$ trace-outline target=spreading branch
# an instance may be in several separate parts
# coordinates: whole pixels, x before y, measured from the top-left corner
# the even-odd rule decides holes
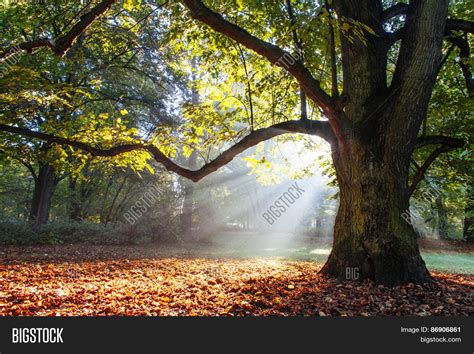
[[[474,22],[466,20],[460,19],[446,19],[446,31],[462,31],[468,33],[474,33]],[[393,18],[399,16],[406,15],[409,9],[409,5],[404,3],[398,3],[393,6],[383,11],[381,15],[381,20],[383,23],[387,22]]]
[[[451,36],[455,35],[455,32],[463,32],[464,34],[469,33],[474,33],[474,22],[466,20],[460,19],[452,19],[448,18],[446,21],[445,30],[445,36],[449,38]],[[381,17],[381,22],[385,23],[389,21],[393,18],[399,16],[406,15],[409,9],[409,5],[402,3],[398,3],[382,12]],[[394,32],[387,32],[388,45],[390,46],[403,37],[405,30],[404,26]]]
[[[319,105],[326,116],[335,134],[338,135],[342,132],[342,115],[335,100],[322,89],[319,80],[315,79],[299,58],[295,59],[290,53],[273,44],[264,41],[254,36],[244,29],[226,20],[219,14],[206,7],[201,0],[184,0],[185,4],[191,13],[192,17],[209,26],[216,31],[230,38],[261,55],[273,64],[281,67],[288,71],[299,83],[309,98]]]
[[[21,43],[10,47],[0,52],[0,61],[6,60],[11,56],[21,50],[30,53],[40,48],[45,47],[50,48],[57,56],[62,57],[72,46],[74,42],[80,35],[84,33],[89,26],[101,15],[107,11],[118,0],[103,0],[88,12],[81,16],[80,19],[66,34],[55,39],[41,38]]]
[[[168,171],[174,172],[184,177],[196,182],[227,164],[236,156],[249,148],[279,135],[290,133],[299,133],[320,136],[331,144],[334,143],[334,137],[331,129],[327,121],[297,120],[279,123],[269,127],[260,129],[253,131],[237,143],[222,153],[217,157],[197,170],[189,170],[178,165],[166,156],[157,146],[145,142],[141,143],[121,145],[105,149],[94,147],[86,143],[66,138],[35,131],[29,129],[0,124],[0,131],[2,131],[46,141],[52,143],[70,146],[88,153],[93,156],[106,157],[111,157],[133,151],[141,150],[148,151],[158,163],[162,164]]]
[[[460,148],[464,146],[466,142],[461,139],[443,136],[441,135],[432,135],[430,136],[422,136],[418,137],[415,144],[415,148],[420,148],[429,145],[443,145],[452,148]]]
[[[465,142],[461,139],[454,138],[439,135],[435,136],[422,136],[418,138],[415,147],[418,148],[423,147],[429,145],[441,145],[434,150],[433,150],[423,164],[419,167],[417,172],[413,178],[412,183],[408,189],[408,193],[409,197],[412,195],[418,185],[424,178],[427,171],[431,165],[436,159],[440,155],[449,151],[456,148],[460,148],[464,146]]]

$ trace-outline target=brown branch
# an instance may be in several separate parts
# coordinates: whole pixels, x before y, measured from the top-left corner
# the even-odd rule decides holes
[[[466,20],[458,19],[447,19],[446,24],[446,31],[461,31],[467,33],[474,33],[474,22]]]
[[[466,20],[460,19],[449,19],[449,17],[446,21],[445,32],[446,37],[452,36],[454,31],[460,31],[466,33],[474,33],[474,22]],[[382,12],[381,17],[381,22],[384,23],[397,16],[406,15],[409,9],[409,4],[399,3]],[[397,41],[403,38],[405,28],[403,27],[392,33],[387,33],[387,43],[390,47]]]
[[[460,139],[442,136],[423,136],[418,138],[415,147],[418,148],[429,145],[434,144],[442,144],[431,153],[425,161],[419,168],[412,181],[412,183],[408,189],[408,196],[410,197],[413,193],[418,185],[423,179],[428,169],[438,156],[455,148],[460,148],[464,146],[465,142]]]
[[[433,135],[431,136],[422,136],[418,137],[416,142],[415,144],[415,148],[420,148],[429,145],[444,145],[453,148],[459,148],[464,146],[466,142],[461,139],[443,136],[441,135]]]
[[[29,129],[0,124],[0,131],[3,131],[23,136],[31,137],[52,143],[63,145],[68,145],[84,151],[89,153],[94,156],[113,156],[143,148],[145,146],[142,144],[131,144],[123,145],[115,147],[108,149],[103,149],[95,148],[85,143],[69,139],[35,131]]]
[[[216,31],[230,38],[261,55],[272,63],[285,69],[297,80],[309,98],[319,105],[329,120],[331,127],[338,136],[343,130],[342,114],[337,108],[336,101],[321,88],[319,80],[315,79],[307,68],[303,64],[300,60],[294,58],[291,54],[277,46],[262,40],[254,36],[244,29],[226,20],[219,14],[206,7],[201,0],[182,0],[191,12],[192,17],[209,26]]]
[[[36,172],[31,164],[19,158],[14,158],[18,161],[28,169],[32,176],[34,181],[37,181],[38,179],[37,173]]]
[[[296,120],[279,123],[269,127],[255,130],[217,157],[197,170],[189,170],[178,165],[168,158],[157,146],[146,143],[128,144],[117,146],[107,149],[96,148],[86,143],[52,135],[34,131],[23,128],[0,124],[0,131],[6,132],[38,139],[58,144],[71,146],[86,152],[94,156],[111,157],[128,152],[139,150],[144,150],[149,152],[157,162],[162,164],[169,171],[174,172],[184,177],[196,182],[230,162],[236,156],[247,149],[259,143],[280,135],[288,133],[299,133],[319,136],[332,144],[334,143],[334,136],[330,127],[327,121]]]
[[[72,46],[76,38],[80,36],[96,19],[98,17],[107,11],[118,0],[103,0],[88,12],[81,16],[79,21],[64,35],[55,39],[42,38],[29,41],[8,48],[0,53],[0,60],[5,60],[19,51],[25,51],[30,53],[37,49],[44,47],[50,48],[57,56],[62,57]]]
[[[440,154],[449,151],[451,148],[442,145],[436,149],[431,153],[427,159],[419,169],[415,176],[414,177],[410,186],[408,190],[408,197],[411,197],[417,186],[424,178],[426,172],[431,165]]]
[[[446,21],[446,31],[462,31],[468,33],[474,33],[474,22],[468,20],[458,19],[449,19],[449,17]],[[398,3],[382,12],[381,17],[381,21],[384,23],[395,17],[408,14],[407,13],[410,5],[403,3]]]
[[[394,17],[398,16],[405,15],[408,9],[409,4],[400,3],[398,3],[383,11],[381,15],[381,22],[384,22],[383,23],[388,21]]]
[[[459,54],[459,65],[463,74],[465,81],[467,90],[470,97],[474,96],[474,81],[469,63],[470,55],[470,48],[468,40],[466,34],[461,36],[448,36],[447,40],[458,47],[460,51]]]

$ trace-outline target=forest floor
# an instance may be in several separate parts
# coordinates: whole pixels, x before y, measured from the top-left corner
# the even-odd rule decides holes
[[[137,246],[56,245],[52,246],[8,246],[0,248],[0,315],[77,316],[90,315],[239,316],[287,316],[300,315],[319,316],[428,315],[473,315],[474,269],[468,263],[469,272],[457,272],[441,271],[431,268],[435,284],[422,286],[410,284],[402,287],[387,288],[368,281],[360,282],[351,281],[339,282],[317,274],[327,254],[325,247],[313,248],[312,258],[267,255],[230,255],[215,249]],[[474,258],[474,249],[461,244],[450,243],[449,247],[426,241],[422,246],[424,257],[439,257],[452,257],[462,253],[470,263]]]

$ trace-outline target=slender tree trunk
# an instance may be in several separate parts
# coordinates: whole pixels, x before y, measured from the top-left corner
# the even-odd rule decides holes
[[[192,226],[194,205],[194,185],[189,180],[184,181],[184,191],[183,210],[180,218],[181,224],[181,229],[185,240],[192,240],[194,237],[192,230]],[[191,77],[192,84],[191,93],[191,101],[193,105],[198,105],[200,101],[199,92],[197,86],[197,79],[196,74],[198,66],[198,58],[193,56],[191,64],[193,69]],[[196,170],[197,160],[197,153],[194,149],[188,159],[188,168],[192,170]],[[245,58],[242,51],[242,59],[245,67]],[[251,91],[248,92],[250,101],[251,101]],[[252,118],[251,126],[253,126],[253,116]]]
[[[130,192],[131,191],[133,187],[133,183],[130,183],[127,189],[117,207],[112,217],[113,224],[115,225],[119,219],[118,216],[122,214],[129,196]]]
[[[128,176],[124,176],[122,182],[119,187],[115,193],[112,201],[111,204],[108,209],[107,215],[105,219],[105,225],[107,225],[111,220],[112,212],[114,209],[117,199],[121,192],[127,180]]]
[[[474,243],[474,197],[473,193],[474,189],[472,185],[468,185],[468,197],[465,209],[464,226],[463,230],[463,234],[464,238],[467,242]]]
[[[40,166],[37,178],[36,178],[34,187],[33,196],[31,204],[30,216],[30,220],[34,225],[36,227],[46,224],[48,220],[53,193],[58,181],[53,167],[48,164]]]
[[[441,195],[439,195],[436,199],[436,206],[438,214],[439,235],[441,239],[449,239],[448,232],[449,227],[448,222],[446,207],[445,207],[443,199]]]
[[[365,145],[355,138],[344,151],[335,150],[333,154],[340,191],[340,207],[335,222],[333,248],[328,260],[322,270],[323,273],[341,279],[372,279],[381,284],[392,285],[410,282],[419,283],[429,282],[431,278],[420,255],[413,226],[402,217],[408,208],[407,181],[408,177],[409,153],[405,157],[392,155],[382,163],[374,153],[381,146]]]
[[[69,191],[69,198],[70,202],[69,205],[69,214],[70,220],[76,221],[80,221],[82,218],[82,212],[80,196],[78,195],[77,188],[77,179],[76,179],[71,176],[69,178],[69,185],[68,183]]]
[[[109,193],[110,188],[113,183],[113,177],[110,177],[110,178],[106,187],[105,194],[104,194],[100,212],[100,221],[102,225],[105,221],[105,208],[107,200]]]
[[[184,239],[189,240],[193,238],[192,225],[194,205],[194,186],[192,182],[185,180],[184,183],[184,189],[183,212],[181,218],[182,234],[183,232]],[[197,154],[194,150],[190,156],[188,161],[188,165],[190,169],[195,169],[197,161]]]

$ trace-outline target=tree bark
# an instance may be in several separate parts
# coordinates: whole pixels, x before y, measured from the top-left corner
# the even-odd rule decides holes
[[[423,119],[426,115],[429,101],[441,60],[441,49],[448,4],[446,0],[413,2],[409,7],[396,70],[391,85],[387,88],[386,75],[386,47],[383,42],[383,29],[377,20],[382,14],[381,2],[370,0],[346,1],[336,0],[335,7],[340,19],[349,18],[369,26],[379,36],[366,36],[366,44],[357,39],[351,41],[341,32],[343,72],[344,81],[343,92],[348,98],[344,111],[351,128],[337,136],[337,143],[331,147],[340,193],[340,206],[335,222],[333,248],[322,273],[341,279],[373,279],[378,283],[390,286],[412,282],[423,283],[431,281],[431,277],[420,254],[416,239],[416,233],[409,218],[404,218],[409,208],[408,172],[411,157]]]
[[[379,146],[367,145],[354,138],[345,151],[335,150],[333,154],[340,191],[340,204],[334,227],[334,238],[332,251],[327,262],[323,268],[321,273],[341,279],[353,279],[355,273],[358,279],[371,279],[379,283],[391,286],[410,282],[417,283],[429,282],[431,277],[420,255],[415,232],[411,224],[402,217],[408,206],[407,182],[408,176],[408,162],[401,157],[392,158],[390,163],[380,161],[373,153]]]
[[[49,214],[54,190],[58,182],[54,169],[51,165],[45,164],[40,166],[38,174],[35,183],[31,205],[30,216],[30,220],[34,225],[36,227],[46,224],[49,218]]]

